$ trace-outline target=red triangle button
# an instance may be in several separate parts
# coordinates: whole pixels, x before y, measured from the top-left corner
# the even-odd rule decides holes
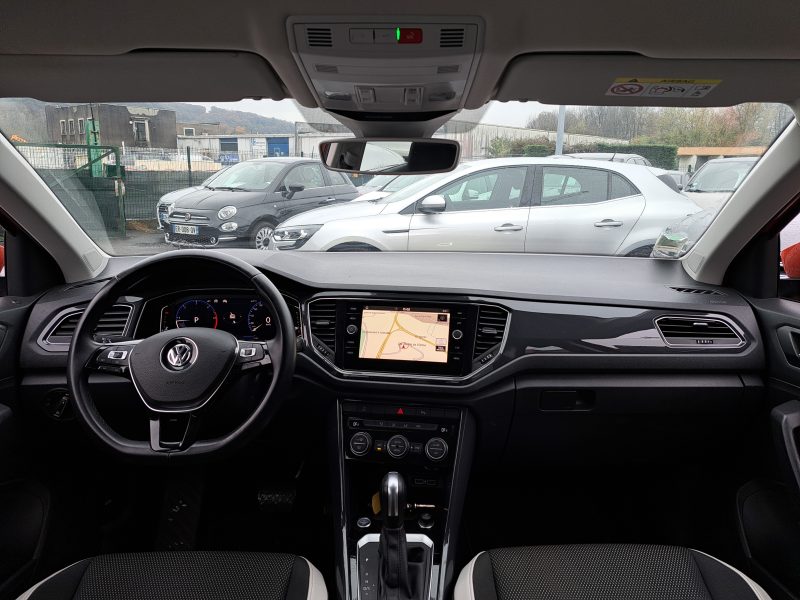
[[[404,411],[403,408],[399,408],[396,410],[396,414],[399,415],[404,415]]]

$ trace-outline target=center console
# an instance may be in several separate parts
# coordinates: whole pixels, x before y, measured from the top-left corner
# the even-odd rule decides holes
[[[341,493],[341,527],[343,538],[339,554],[344,583],[341,596],[350,600],[379,600],[378,549],[381,533],[387,522],[387,506],[381,506],[381,484],[390,473],[404,482],[404,497],[400,511],[400,524],[406,535],[410,568],[415,568],[426,579],[419,587],[425,600],[442,598],[453,576],[446,567],[455,558],[448,553],[460,515],[469,459],[462,450],[464,437],[468,434],[468,415],[462,409],[409,403],[395,404],[378,404],[366,401],[342,400],[338,408],[339,478]],[[414,565],[415,560],[426,563]]]

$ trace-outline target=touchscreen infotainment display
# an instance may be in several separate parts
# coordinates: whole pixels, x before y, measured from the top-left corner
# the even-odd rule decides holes
[[[434,363],[448,363],[448,343],[450,332],[450,313],[445,311],[406,308],[374,307],[365,306],[362,311],[360,343],[358,357],[364,359],[408,361]]]

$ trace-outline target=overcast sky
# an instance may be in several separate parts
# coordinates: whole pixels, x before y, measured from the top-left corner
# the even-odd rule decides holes
[[[532,102],[511,102],[505,103],[491,102],[487,111],[470,111],[459,115],[455,118],[491,124],[524,127],[527,119],[531,116],[549,108],[538,103]],[[244,100],[237,102],[215,103],[195,103],[209,108],[213,106],[233,110],[252,112],[267,117],[277,118],[292,122],[309,120],[304,118],[297,105],[293,100],[274,101],[270,100]]]

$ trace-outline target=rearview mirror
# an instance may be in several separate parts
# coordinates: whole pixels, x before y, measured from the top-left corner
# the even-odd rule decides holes
[[[446,208],[446,201],[444,197],[440,195],[433,195],[425,198],[418,203],[418,208],[421,213],[428,214],[434,214],[444,212]]]
[[[460,155],[460,146],[457,141],[449,140],[418,139],[414,140],[379,140],[363,138],[348,138],[321,142],[319,148],[321,160],[330,170],[364,174],[420,174],[449,172],[457,166]]]

